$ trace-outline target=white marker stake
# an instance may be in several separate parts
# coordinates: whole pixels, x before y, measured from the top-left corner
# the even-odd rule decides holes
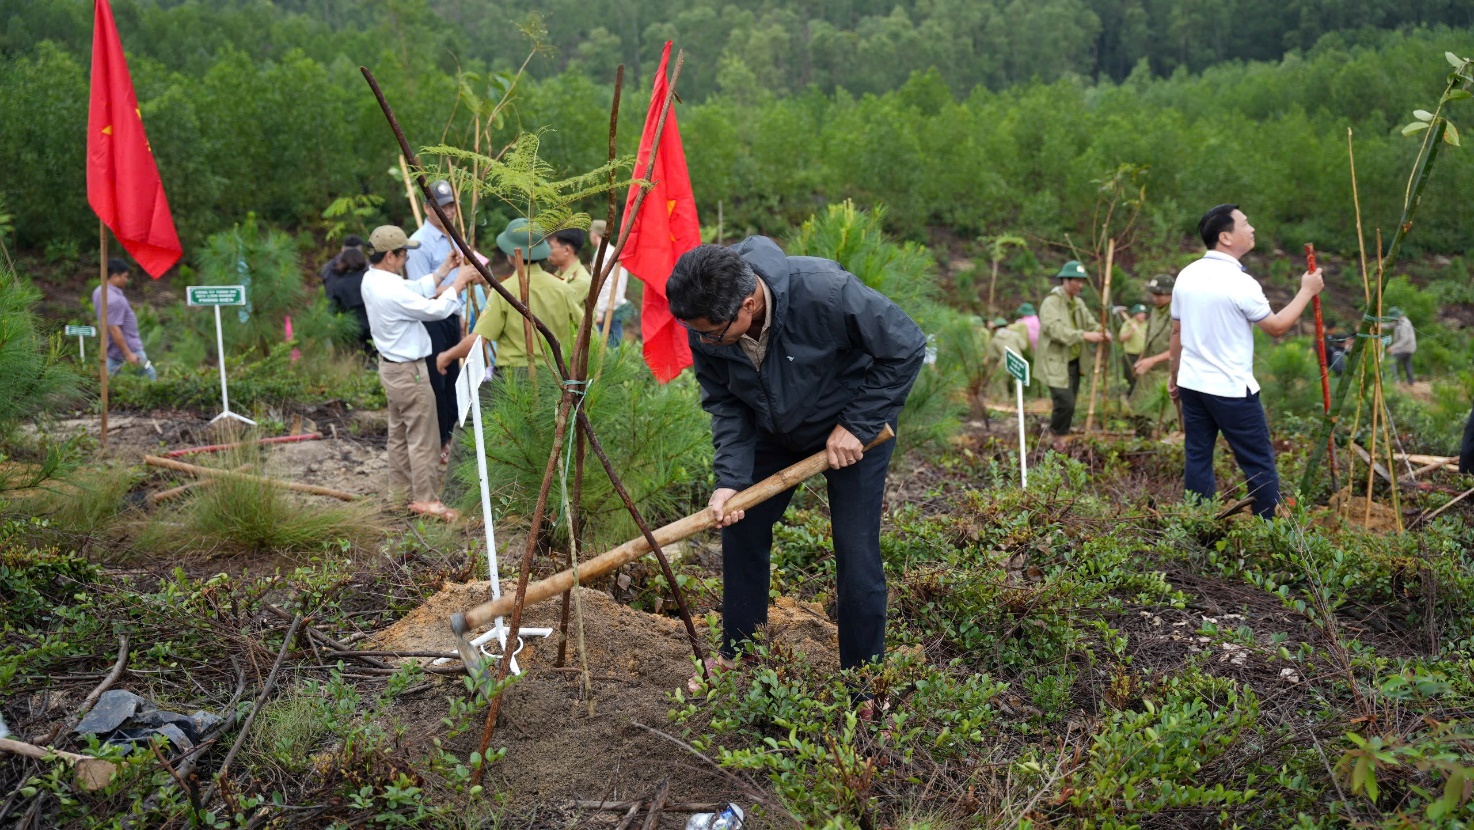
[[[245,288],[241,285],[232,286],[186,286],[187,305],[200,306],[207,305],[213,307],[217,334],[217,352],[222,391],[222,412],[210,421],[210,425],[224,418],[232,418],[253,426],[257,423],[231,411],[229,406],[223,340],[223,331],[220,310],[221,305],[245,306]]]
[[[83,336],[79,335],[78,337],[79,343],[79,362],[85,363],[86,359],[85,352],[85,344]]]
[[[1020,354],[1009,348],[1005,347],[1005,368],[1008,374],[1014,378],[1016,382],[1020,451],[1021,487],[1027,488],[1026,444],[1024,414],[1024,398],[1023,393],[1024,387],[1029,381],[1030,365]]]
[[[1022,381],[1016,380],[1018,408],[1018,418],[1020,449],[1021,485],[1023,489],[1027,489],[1027,474],[1025,429],[1023,387]]]

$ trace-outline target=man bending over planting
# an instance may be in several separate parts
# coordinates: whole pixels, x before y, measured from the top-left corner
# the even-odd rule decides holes
[[[1240,259],[1255,248],[1255,230],[1235,204],[1214,206],[1201,220],[1197,228],[1207,250],[1203,258],[1185,267],[1178,275],[1171,297],[1172,331],[1170,341],[1169,393],[1180,402],[1185,440],[1185,489],[1206,501],[1217,495],[1212,460],[1218,435],[1222,432],[1245,474],[1256,516],[1273,519],[1280,492],[1273,447],[1253,370],[1254,325],[1272,337],[1285,335],[1324,286],[1320,269],[1302,274],[1300,291],[1280,312],[1273,312],[1258,281],[1246,273]]]
[[[887,594],[879,541],[882,501],[893,441],[865,451],[863,447],[896,420],[923,362],[926,340],[918,325],[885,296],[868,287],[832,260],[787,256],[767,237],[751,237],[730,248],[703,244],[680,257],[666,287],[672,314],[687,328],[704,407],[712,416],[716,489],[708,503],[722,529],[724,635],[720,658],[708,668],[731,668],[739,649],[767,619],[773,528],[792,497],[791,489],[747,511],[726,511],[727,502],[736,492],[820,450],[829,453],[828,489],[836,564],[840,667],[853,668],[883,658]]]

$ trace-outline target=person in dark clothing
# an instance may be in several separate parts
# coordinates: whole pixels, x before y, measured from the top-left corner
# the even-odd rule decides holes
[[[1474,411],[1472,411],[1466,424],[1462,440],[1459,461],[1459,472],[1466,475],[1474,474]]]
[[[363,254],[364,241],[360,236],[350,235],[344,238],[342,247],[337,254],[321,267],[319,274],[325,284],[335,275],[342,272],[341,261],[345,254],[351,250],[355,250]]]
[[[836,563],[840,665],[848,669],[883,659],[887,592],[878,540],[884,488],[894,441],[864,449],[888,424],[893,426],[924,361],[926,338],[916,323],[891,301],[828,259],[786,256],[768,237],[751,237],[729,248],[702,244],[679,258],[666,286],[671,312],[688,331],[703,407],[712,417],[716,487],[708,505],[723,530],[724,633],[720,659],[710,665],[730,667],[741,647],[767,619],[772,531],[792,497],[792,489],[748,511],[726,511],[727,501],[740,490],[818,451],[828,452],[828,486]]]
[[[351,316],[359,323],[356,339],[366,354],[373,355],[372,340],[367,313],[363,302],[361,288],[363,276],[368,269],[368,260],[360,248],[348,248],[334,260],[335,268],[325,279],[324,290],[334,310],[339,313]]]

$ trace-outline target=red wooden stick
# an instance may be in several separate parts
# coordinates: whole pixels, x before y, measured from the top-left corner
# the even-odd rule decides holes
[[[1316,340],[1316,349],[1319,363],[1324,411],[1329,414],[1331,407],[1331,394],[1328,371],[1328,361],[1320,295],[1312,297]],[[1312,243],[1306,243],[1305,248],[1308,270],[1312,272],[1316,270],[1315,250]],[[1336,471],[1334,436],[1328,442],[1328,450],[1330,455],[1332,470]]]

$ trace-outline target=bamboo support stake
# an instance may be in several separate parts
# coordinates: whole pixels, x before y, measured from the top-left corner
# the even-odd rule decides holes
[[[527,269],[524,261],[522,248],[514,248],[513,262],[518,282],[519,298],[523,305],[530,309],[530,288]],[[533,323],[531,317],[524,317],[523,324],[524,330],[528,377],[532,381],[535,397],[536,389],[536,382],[535,337]],[[533,246],[531,224],[528,228],[529,235],[528,239],[529,245]]]
[[[579,411],[577,420],[626,509],[652,548],[672,587],[680,614],[698,662],[704,668],[705,652],[679,587],[672,576],[668,562],[601,445],[586,413]],[[468,261],[496,292],[518,313],[532,321],[547,343],[552,362],[561,378],[571,377],[558,337],[502,284],[492,276],[485,264],[476,259],[466,242],[452,227],[451,238]],[[372,72],[365,67],[360,67],[403,153],[413,161],[414,156],[404,133]],[[678,56],[658,123],[657,135],[652,147],[652,161],[659,149],[659,132],[671,108],[684,57],[682,51]],[[492,697],[483,734],[483,749],[489,742],[502,696],[497,694]],[[549,468],[545,471],[543,487],[549,487],[560,442],[562,426],[555,428],[554,453],[550,453]],[[611,260],[602,269],[599,279],[606,278],[628,238],[627,234],[622,234]],[[519,574],[519,595],[524,588],[529,575],[531,546],[525,551],[523,566]],[[641,187],[629,212],[637,216],[651,189],[648,185]],[[515,639],[520,621],[520,601],[508,633],[509,639]],[[416,183],[429,201],[430,195],[424,175],[419,175]],[[529,542],[535,539],[540,528],[540,517],[535,515]],[[571,408],[571,392],[565,384],[562,407]],[[427,204],[446,222],[446,217],[438,205],[431,199]],[[580,337],[587,341],[589,326],[580,326]],[[507,661],[501,661],[500,680],[505,680]],[[473,778],[478,784],[485,768],[478,768]]]
[[[423,225],[425,220],[420,208],[419,202],[415,194],[405,155],[401,153],[398,160],[411,210],[417,226]]]
[[[300,492],[330,497],[345,501],[353,501],[361,499],[358,495],[330,488],[268,478],[234,471],[198,466],[171,459],[145,454],[144,461],[149,465],[205,477],[237,479]]]
[[[1097,397],[1101,377],[1104,366],[1107,341],[1103,339],[1097,345],[1085,429],[1087,434],[1093,429]],[[1108,243],[1105,261],[1102,294],[1101,327],[1102,332],[1109,335],[1110,292],[1115,248],[1115,240],[1111,239]]]

